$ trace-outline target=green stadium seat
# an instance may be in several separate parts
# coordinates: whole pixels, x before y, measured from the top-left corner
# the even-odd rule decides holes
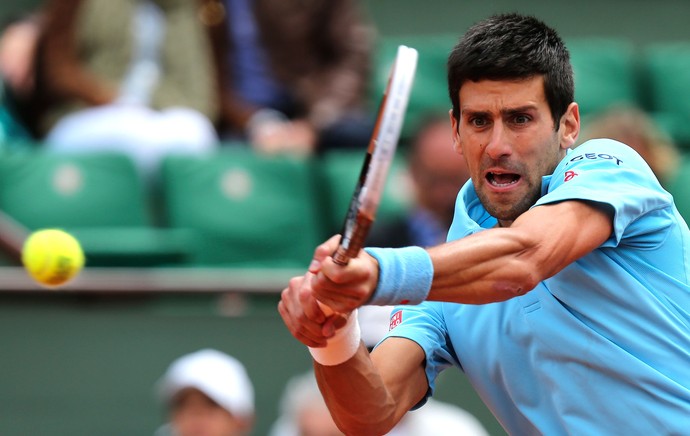
[[[32,139],[28,131],[25,127],[19,120],[16,114],[15,103],[4,81],[0,77],[0,150],[20,148],[19,145],[23,147]]]
[[[200,233],[198,249],[193,259],[195,264],[208,266],[298,268],[306,268],[316,246],[323,238],[322,222],[318,215],[311,161],[284,157],[266,157],[255,154],[249,147],[226,147],[212,156],[202,157],[171,156],[164,160],[162,167],[162,189],[164,194],[167,223],[172,228],[193,229]]]
[[[329,233],[340,232],[357,182],[365,154],[361,151],[353,151],[340,150],[327,153],[322,157],[320,168],[322,183],[320,183],[323,206],[322,210],[327,213]],[[377,215],[377,220],[387,220],[406,213],[411,203],[410,184],[408,180],[406,165],[402,154],[399,150],[391,165],[381,201]]]
[[[441,34],[439,35],[414,35],[395,37],[385,37],[380,40],[376,48],[371,100],[374,105],[378,105],[388,80],[389,72],[399,45],[405,45],[417,49],[419,55],[417,69],[402,135],[406,138],[416,130],[417,125],[427,113],[441,111],[446,112],[452,107],[448,95],[446,71],[447,58],[458,39],[458,35]]]
[[[62,228],[74,234],[82,244],[87,256],[87,266],[146,266],[185,262],[189,253],[189,246],[195,239],[188,233],[155,228],[150,224],[144,188],[133,164],[126,156],[115,154],[58,155],[44,151],[35,150],[23,152],[5,152],[0,159],[0,208],[29,230],[52,227]]]
[[[612,106],[623,105],[639,106],[638,83],[638,59],[637,52],[633,43],[626,40],[599,38],[579,38],[565,42],[570,52],[575,81],[575,99],[579,104],[581,113],[585,116],[595,114]]]
[[[690,46],[690,42],[678,42],[674,43],[658,43],[648,46],[644,53],[644,62],[646,83],[650,109],[655,119],[671,136],[679,146],[690,149],[690,97]]]
[[[682,160],[673,180],[669,183],[668,190],[674,196],[674,200],[680,213],[690,226],[690,154]]]

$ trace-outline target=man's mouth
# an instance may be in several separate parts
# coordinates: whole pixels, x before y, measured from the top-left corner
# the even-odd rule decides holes
[[[507,187],[516,183],[520,180],[520,175],[512,173],[503,173],[489,172],[486,176],[487,181],[493,186],[501,188],[502,187]]]

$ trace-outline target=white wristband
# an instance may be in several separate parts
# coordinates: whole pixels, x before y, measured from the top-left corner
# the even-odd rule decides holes
[[[351,312],[345,326],[337,330],[334,336],[327,340],[327,347],[316,348],[308,347],[309,351],[316,362],[325,366],[333,366],[338,365],[348,360],[354,356],[360,344],[361,338],[361,333],[360,326],[357,319],[357,310]]]

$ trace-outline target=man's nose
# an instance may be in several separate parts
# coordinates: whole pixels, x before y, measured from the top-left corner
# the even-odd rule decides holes
[[[493,126],[489,140],[486,146],[485,151],[492,159],[497,160],[502,157],[510,155],[512,152],[512,148],[508,134],[502,122],[496,122]]]

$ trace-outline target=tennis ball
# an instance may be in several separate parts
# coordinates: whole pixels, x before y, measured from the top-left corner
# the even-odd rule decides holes
[[[66,283],[77,275],[83,267],[85,260],[82,249],[78,241],[71,235],[59,229],[44,229],[36,231],[29,236],[23,245],[22,254],[22,261],[30,276],[39,283],[48,287],[56,287]]]

